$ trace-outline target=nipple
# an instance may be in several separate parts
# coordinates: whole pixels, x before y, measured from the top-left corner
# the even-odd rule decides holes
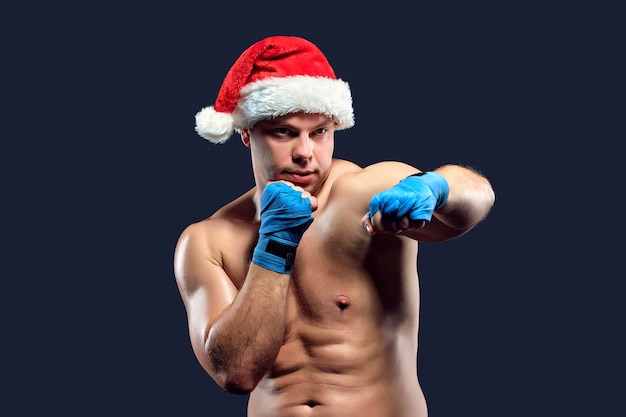
[[[337,295],[335,301],[336,304],[342,311],[346,309],[350,304],[350,300],[348,296],[344,295]]]

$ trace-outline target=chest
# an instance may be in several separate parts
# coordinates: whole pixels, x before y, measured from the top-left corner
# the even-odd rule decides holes
[[[415,242],[392,235],[369,236],[362,228],[358,217],[341,221],[334,217],[320,213],[303,236],[297,251],[290,281],[288,308],[289,317],[296,321],[301,319],[330,326],[356,325],[360,322],[378,323],[389,318],[415,314],[417,306],[417,283]],[[224,265],[230,277],[239,289],[244,284],[258,235],[258,226],[251,224],[240,229],[236,236],[229,240],[228,249],[224,251]]]

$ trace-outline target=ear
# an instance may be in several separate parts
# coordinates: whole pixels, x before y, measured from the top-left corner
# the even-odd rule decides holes
[[[239,131],[240,134],[242,142],[246,147],[250,148],[250,133],[251,133],[249,129],[244,129]]]

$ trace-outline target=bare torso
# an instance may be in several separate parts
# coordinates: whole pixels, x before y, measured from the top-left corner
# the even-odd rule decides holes
[[[419,305],[419,293],[416,263],[417,243],[409,238],[385,234],[370,236],[361,228],[360,219],[364,213],[340,195],[329,193],[320,197],[321,203],[314,221],[301,240],[291,277],[284,342],[274,364],[250,395],[248,413],[249,417],[289,417],[308,416],[341,417],[357,416],[380,417],[418,417],[427,415],[426,404],[417,379],[416,361]],[[232,212],[250,213],[251,194],[228,210],[228,216],[220,216],[228,232],[223,235],[223,267],[239,289],[244,281],[258,234],[258,223],[244,217],[233,221]]]

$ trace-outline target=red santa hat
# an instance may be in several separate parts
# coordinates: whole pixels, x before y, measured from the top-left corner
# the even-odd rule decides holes
[[[337,130],[345,129],[354,125],[352,99],[348,83],[337,78],[327,59],[316,45],[302,38],[290,36],[272,36],[264,39],[254,44],[242,53],[228,72],[219,91],[214,105],[204,108],[196,114],[196,130],[199,135],[214,143],[222,143],[228,140],[234,132],[250,128],[260,120],[276,117],[296,112],[325,114],[335,120]]]

